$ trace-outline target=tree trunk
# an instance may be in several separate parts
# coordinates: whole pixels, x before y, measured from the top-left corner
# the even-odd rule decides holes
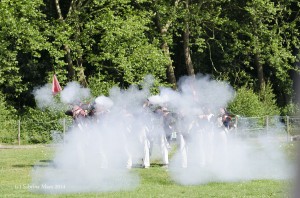
[[[166,41],[165,37],[172,22],[173,21],[169,20],[164,24],[166,25],[162,25],[161,20],[160,14],[157,10],[156,12],[156,24],[160,34],[162,40],[162,44],[161,47],[163,52],[169,60],[169,62],[167,66],[167,77],[170,84],[171,82],[173,90],[174,89],[177,89],[176,79],[174,69],[173,62],[171,58],[169,47],[167,42]],[[176,0],[174,6],[176,8],[178,6],[179,0]]]
[[[59,0],[55,0],[55,4],[57,13],[58,15],[58,19],[63,21],[63,19],[60,6],[59,4]]]
[[[86,76],[84,72],[84,67],[82,65],[82,57],[81,57],[77,59],[77,64],[79,68],[78,78],[79,83],[85,87],[89,86],[88,85],[86,78]]]
[[[78,54],[78,58],[76,60],[76,64],[79,69],[78,75],[78,79],[79,83],[85,87],[89,86],[88,85],[86,78],[86,76],[84,72],[85,70],[83,66],[83,60],[82,55],[79,51]],[[80,34],[80,28],[78,27],[77,33]],[[76,33],[75,40],[77,40],[78,39],[78,35]]]
[[[68,65],[67,67],[68,75],[68,79],[69,81],[73,81],[75,78],[75,70],[73,64],[72,58],[71,55],[71,51],[68,45],[64,44],[63,45],[64,49],[66,53],[66,60]],[[59,0],[55,0],[55,4],[58,16],[58,19],[63,23],[65,23],[64,18],[63,18],[59,2]]]
[[[184,53],[185,63],[188,75],[193,76],[195,76],[193,65],[190,52],[189,41],[190,32],[189,31],[189,24],[188,17],[185,17],[185,29],[183,35]],[[188,12],[189,6],[189,0],[186,0],[186,5],[187,13],[190,13]]]
[[[67,45],[63,45],[64,47],[65,52],[66,50],[66,59],[67,63],[68,79],[69,81],[73,81],[75,78],[75,70],[73,64],[71,55],[70,50],[70,49]]]
[[[177,88],[176,83],[176,79],[174,71],[174,67],[173,66],[172,61],[169,50],[169,46],[168,46],[167,42],[163,41],[162,48],[162,49],[164,53],[168,58],[169,61],[167,67],[167,76],[169,83],[173,84],[172,85],[172,88],[175,89]]]
[[[263,91],[265,87],[265,82],[263,68],[262,63],[261,65],[259,55],[260,54],[256,53],[254,55],[254,63],[256,67],[257,71],[258,79],[258,86],[260,91]]]

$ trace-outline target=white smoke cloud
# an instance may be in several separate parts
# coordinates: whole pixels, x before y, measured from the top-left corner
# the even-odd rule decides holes
[[[123,142],[122,135],[110,130],[108,126],[104,122],[98,125],[92,124],[88,126],[75,127],[70,131],[65,139],[66,143],[59,147],[57,149],[56,155],[53,161],[53,166],[45,168],[36,167],[33,171],[33,178],[32,185],[35,186],[41,186],[33,192],[46,193],[63,193],[86,192],[100,192],[126,190],[134,188],[138,185],[139,177],[126,168],[126,164],[127,160]],[[121,126],[116,126],[115,129],[119,128]],[[43,187],[45,186],[49,186],[49,188]]]
[[[39,88],[34,89],[33,94],[34,96],[38,107],[42,109],[53,106],[55,105],[55,101],[53,96],[51,88],[51,84],[47,84]]]
[[[190,137],[195,139],[188,144],[188,160],[186,169],[181,167],[182,160],[179,151],[173,159],[170,169],[172,179],[183,185],[191,185],[206,184],[212,182],[231,182],[252,180],[261,179],[276,179],[278,180],[291,178],[291,171],[293,168],[277,141],[270,141],[265,137],[258,137],[252,140],[246,139],[241,139],[236,137],[228,138],[226,143],[221,134],[216,133],[212,134],[210,138],[208,135],[204,141],[198,140],[196,134]],[[200,141],[197,143],[193,142],[195,141]]]
[[[48,108],[52,110],[59,111],[66,109],[66,105],[70,105],[72,104],[81,102],[83,100],[91,98],[90,89],[82,87],[78,82],[69,82],[64,88],[58,95],[59,97],[55,98],[55,97],[52,92],[51,86],[53,86],[51,84],[47,84],[41,87],[37,88],[34,89],[33,94],[38,108],[43,109]]]
[[[154,78],[146,77],[142,88],[131,86],[125,91],[117,87],[112,88],[108,97],[104,96],[97,96],[94,103],[107,111],[103,114],[97,114],[92,118],[78,121],[69,130],[65,140],[65,144],[58,148],[54,159],[53,167],[41,168],[36,166],[33,172],[33,184],[39,186],[57,186],[57,188],[41,188],[37,192],[48,193],[97,192],[135,189],[139,183],[139,175],[127,168],[145,162],[147,147],[152,143],[161,146],[165,140],[164,135],[164,128],[161,115],[163,110],[155,112],[150,108],[144,106],[147,98],[152,105],[165,106],[175,118],[171,128],[177,133],[177,149],[169,164],[170,176],[175,182],[185,185],[196,185],[219,181],[224,182],[257,179],[283,179],[289,176],[289,167],[284,154],[277,143],[271,142],[269,138],[255,138],[249,139],[227,134],[216,125],[220,107],[225,107],[233,99],[234,91],[228,83],[213,80],[208,76],[197,75],[195,78],[185,77],[179,80],[179,91],[161,87],[158,95],[150,96],[150,89]],[[89,90],[81,87],[76,83],[69,83],[61,93],[61,100],[65,103],[71,103],[78,99],[89,97]],[[209,122],[203,118],[209,113],[214,114]],[[186,153],[186,158],[181,157]]]
[[[95,100],[95,104],[96,108],[100,108],[109,109],[113,106],[113,101],[109,98],[105,96],[98,96]]]
[[[148,90],[140,89],[136,86],[132,86],[127,90],[121,90],[116,87],[112,89],[110,97],[102,96],[95,97],[95,108],[105,112],[103,113],[97,112],[93,118],[88,118],[74,123],[74,127],[68,130],[64,145],[58,148],[54,160],[53,167],[44,168],[36,167],[33,172],[33,178],[32,185],[37,186],[57,186],[57,188],[39,188],[34,192],[45,193],[59,193],[82,192],[98,192],[124,190],[128,190],[137,187],[139,180],[138,175],[129,169],[135,164],[139,164],[142,158],[143,152],[143,147],[142,142],[145,138],[142,127],[148,122],[148,118],[142,106],[148,95]],[[78,95],[74,96],[72,92],[74,87],[68,85],[69,89],[63,93],[61,93],[64,98],[64,94],[78,98]],[[65,99],[64,102],[71,102],[71,99]],[[74,88],[79,88],[76,84]]]
[[[82,101],[80,100],[86,99],[90,97],[90,90],[87,88],[82,87],[79,83],[75,82],[69,82],[66,87],[62,90],[60,94],[61,100],[63,103],[67,104],[71,104],[75,102]]]
[[[211,182],[217,182],[238,181],[256,179],[282,179],[290,177],[290,173],[291,167],[288,162],[282,149],[278,148],[278,140],[270,142],[268,138],[261,136],[250,139],[244,137],[240,138],[224,131],[224,128],[219,128],[217,119],[220,107],[226,107],[229,102],[233,99],[234,91],[228,83],[216,81],[211,79],[207,76],[202,76],[198,75],[196,78],[186,77],[180,80],[179,88],[181,91],[180,97],[175,100],[169,102],[169,105],[184,117],[177,122],[177,128],[179,144],[179,148],[171,161],[170,168],[171,177],[177,182],[184,185],[197,184],[203,184]],[[208,114],[208,111],[213,113],[214,115],[209,122],[203,118],[199,119],[203,114]],[[274,138],[275,134],[270,135]],[[284,135],[284,131],[280,132]]]

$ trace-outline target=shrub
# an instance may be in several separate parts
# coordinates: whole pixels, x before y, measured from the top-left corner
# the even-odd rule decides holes
[[[29,108],[24,116],[22,116],[21,123],[21,137],[25,144],[26,143],[50,143],[52,140],[52,133],[59,131],[61,134],[64,130],[63,125],[64,118],[67,120],[66,125],[70,122],[70,118],[66,117],[63,110],[61,111],[46,109],[42,110],[38,109]]]
[[[281,109],[282,116],[283,115],[285,115],[298,116],[300,112],[300,108],[299,104],[291,102],[290,103],[286,105],[286,106]]]
[[[5,100],[4,96],[1,92],[0,95],[0,138],[0,142],[3,143],[12,143],[17,140],[18,130],[17,118],[15,109],[7,104]]]
[[[110,78],[105,75],[96,74],[88,79],[89,87],[91,90],[92,95],[95,96],[104,95],[108,95],[109,91],[113,86],[117,86],[118,84],[114,82],[111,78],[109,79],[106,78]]]
[[[247,117],[262,116],[264,116],[264,109],[263,104],[260,100],[258,95],[254,93],[252,89],[249,89],[245,87],[241,87],[243,88],[238,89],[236,93],[235,99],[228,105],[228,108],[232,113]]]
[[[262,101],[263,107],[263,111],[264,115],[268,115],[272,116],[274,115],[278,115],[280,114],[280,110],[276,104],[275,93],[274,95],[272,87],[270,83],[267,83],[264,89],[260,91],[259,96],[261,103]]]
[[[275,94],[274,94],[272,89],[271,84],[268,83],[262,91],[261,90],[259,94],[257,94],[251,89],[244,87],[240,88],[237,90],[235,99],[230,103],[228,108],[233,112],[240,115],[247,117],[264,116],[271,116],[278,115],[280,114],[280,110],[276,104]]]

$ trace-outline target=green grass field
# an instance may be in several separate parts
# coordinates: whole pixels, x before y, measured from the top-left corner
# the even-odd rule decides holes
[[[138,187],[134,190],[113,192],[97,193],[56,194],[37,194],[30,192],[31,172],[34,165],[47,166],[49,162],[52,158],[54,153],[54,149],[50,147],[39,145],[41,146],[33,146],[26,148],[20,148],[0,149],[0,197],[14,197],[19,198],[28,197],[84,197],[147,197],[217,197],[215,198],[224,197],[251,197],[255,198],[260,197],[288,197],[291,182],[287,181],[267,180],[260,180],[230,183],[211,183],[203,185],[191,186],[184,186],[174,183],[170,178],[168,172],[157,164],[155,164],[149,169],[143,169],[135,168],[131,171],[136,171],[140,175],[141,181]]]

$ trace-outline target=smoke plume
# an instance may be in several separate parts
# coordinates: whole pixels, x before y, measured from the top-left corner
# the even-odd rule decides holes
[[[175,182],[185,185],[193,185],[217,182],[238,181],[256,179],[284,179],[289,177],[289,166],[286,158],[278,143],[268,136],[258,136],[250,138],[244,138],[235,134],[234,130],[226,131],[220,122],[220,109],[226,106],[234,97],[234,89],[227,83],[214,80],[208,76],[198,75],[194,77],[184,77],[179,80],[178,91],[163,87],[161,87],[158,95],[151,95],[150,90],[154,80],[151,76],[146,77],[141,87],[132,85],[126,90],[115,87],[111,89],[108,96],[101,96],[95,97],[95,115],[87,118],[75,120],[73,125],[69,129],[62,145],[57,148],[52,166],[45,168],[35,167],[33,171],[33,185],[45,187],[37,189],[40,193],[96,192],[111,191],[134,189],[139,185],[139,176],[129,169],[135,165],[145,163],[148,146],[155,144],[159,146],[166,145],[162,154],[166,157],[166,148],[176,148],[171,158],[163,163],[169,163],[170,176]],[[78,83],[73,82],[68,84],[60,94],[62,103],[69,104],[90,97],[90,90],[80,87]],[[51,97],[48,93],[48,89],[42,88],[35,92],[37,102],[42,107],[53,104]],[[167,128],[171,129],[171,133],[165,135],[166,130],[163,115],[165,113],[172,116],[170,123]]]

